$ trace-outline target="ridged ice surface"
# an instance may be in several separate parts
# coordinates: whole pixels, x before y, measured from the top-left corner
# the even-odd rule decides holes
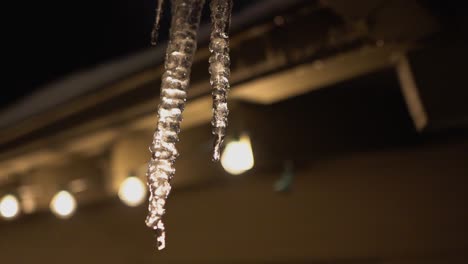
[[[232,0],[212,0],[210,4],[212,28],[209,47],[211,54],[209,61],[210,82],[212,87],[213,107],[212,127],[212,132],[215,137],[213,153],[213,160],[217,162],[220,158],[220,151],[226,132],[228,114],[227,97],[230,85],[229,84],[230,69],[229,44],[228,32],[230,24],[230,20],[232,5]]]
[[[193,61],[193,57],[197,47],[196,40],[204,0],[172,0],[172,18],[169,41],[165,61],[165,71],[162,76],[161,93],[161,100],[158,110],[158,123],[150,149],[152,154],[147,173],[150,193],[149,202],[149,213],[146,219],[146,225],[156,231],[158,250],[165,248],[165,229],[162,219],[165,212],[165,203],[171,189],[170,182],[175,172],[174,163],[178,155],[175,145],[177,141],[188,88],[191,68]]]

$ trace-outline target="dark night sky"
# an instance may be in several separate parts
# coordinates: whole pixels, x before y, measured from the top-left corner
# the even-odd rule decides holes
[[[15,19],[10,22],[3,34],[2,40],[7,47],[7,55],[3,63],[8,69],[7,79],[8,91],[0,100],[0,107],[4,107],[48,82],[52,81],[69,73],[82,69],[144,49],[149,47],[149,34],[151,30],[154,13],[155,0],[126,1],[122,0],[106,0],[56,1],[46,0],[42,1],[15,1],[5,8]]]
[[[157,0],[98,0],[60,1],[45,0],[41,1],[11,1],[2,9],[7,11],[14,19],[9,21],[5,26],[2,39],[7,51],[2,64],[7,67],[6,81],[8,90],[4,90],[0,100],[0,109],[6,107],[17,100],[46,84],[73,72],[88,68],[101,63],[150,48],[150,35],[154,18],[154,11]],[[165,0],[165,15],[161,25],[161,38],[167,37],[170,18],[169,0]],[[234,12],[245,7],[250,0],[235,0]],[[208,6],[205,4],[204,21],[209,20]]]

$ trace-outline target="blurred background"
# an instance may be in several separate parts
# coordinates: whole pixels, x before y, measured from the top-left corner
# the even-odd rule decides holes
[[[45,0],[10,2],[2,9],[14,17],[6,23],[2,36],[4,79],[0,104],[0,263],[330,263],[398,264],[403,263],[468,263],[468,92],[465,73],[467,58],[467,18],[461,1],[409,0],[269,0],[259,1],[235,0],[231,28],[231,85],[228,136],[221,163],[212,163],[211,102],[208,69],[209,8],[204,11],[182,130],[173,189],[166,207],[167,249],[157,253],[153,234],[144,224],[147,209],[146,164],[150,156],[148,149],[156,123],[156,112],[171,10],[166,0],[159,46],[150,47],[150,34],[154,18],[155,0],[126,1],[114,0],[59,2]]]

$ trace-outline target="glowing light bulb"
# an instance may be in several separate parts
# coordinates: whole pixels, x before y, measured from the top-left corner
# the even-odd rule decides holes
[[[20,211],[20,207],[18,199],[13,195],[9,194],[3,197],[0,201],[0,214],[3,218],[8,219],[12,219],[16,217],[18,215]]]
[[[233,141],[227,144],[223,152],[221,159],[221,163],[224,169],[229,173],[234,175],[238,175],[243,173],[253,168],[254,164],[254,158],[251,144],[250,139],[247,135],[242,135],[238,141]]]
[[[72,216],[76,209],[77,204],[76,200],[72,194],[67,191],[61,191],[55,194],[51,201],[50,206],[51,211],[57,216],[61,218],[68,218]]]
[[[145,185],[139,178],[135,177],[128,177],[121,183],[118,194],[119,197],[122,202],[129,206],[135,207],[143,203],[146,197],[147,190]]]

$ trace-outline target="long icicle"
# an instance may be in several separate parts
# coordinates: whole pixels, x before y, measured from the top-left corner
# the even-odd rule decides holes
[[[226,134],[227,119],[229,111],[227,105],[227,97],[230,85],[229,84],[230,69],[229,44],[228,34],[232,7],[232,0],[212,0],[210,5],[211,13],[212,29],[209,47],[211,54],[209,61],[210,82],[212,87],[213,107],[212,127],[212,132],[215,137],[213,153],[213,160],[217,162],[220,158],[220,150]]]
[[[158,0],[157,5],[155,19],[153,27],[151,34],[151,44],[154,46],[156,46],[159,34],[160,21],[162,14],[163,10],[162,9],[164,0]]]
[[[196,39],[204,0],[172,0],[172,19],[169,40],[165,61],[165,71],[162,76],[161,93],[161,101],[158,108],[158,123],[150,149],[152,155],[149,164],[147,174],[150,193],[149,204],[149,212],[145,224],[156,232],[157,240],[157,248],[160,250],[165,248],[165,228],[161,218],[165,212],[164,206],[171,189],[170,182],[175,172],[174,164],[178,154],[175,144],[178,140],[178,136],[188,88],[193,57],[197,47]]]

